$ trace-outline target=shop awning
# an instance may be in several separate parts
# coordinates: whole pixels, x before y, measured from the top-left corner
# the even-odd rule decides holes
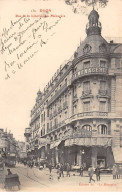
[[[97,138],[99,137],[90,137],[88,138],[74,138],[65,140],[65,146],[79,145],[80,146],[102,146],[106,147],[111,146],[111,138],[101,137]]]
[[[38,149],[39,149],[45,146],[51,142],[47,139],[45,138],[39,138],[39,144]]]
[[[122,163],[122,148],[116,147],[118,148],[112,148],[114,159],[115,163]]]
[[[59,140],[50,144],[50,149],[52,149],[58,146],[61,142],[61,140]]]

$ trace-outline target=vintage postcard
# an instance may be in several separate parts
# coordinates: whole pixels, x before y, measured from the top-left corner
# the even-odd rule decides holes
[[[83,192],[100,191],[118,192],[122,192],[122,82],[122,27],[121,23],[122,17],[122,0],[14,0],[0,0],[0,192]]]

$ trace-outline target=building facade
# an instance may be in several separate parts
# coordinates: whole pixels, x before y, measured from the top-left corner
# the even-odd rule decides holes
[[[0,154],[5,154],[6,155],[12,153],[16,154],[17,150],[16,151],[17,147],[17,142],[13,136],[13,134],[12,133],[8,133],[5,131],[3,130],[5,129],[0,129]]]
[[[115,162],[122,162],[119,155],[122,150],[122,100],[121,96],[122,92],[122,44],[111,41],[108,43],[101,35],[101,31],[102,27],[99,21],[99,13],[93,9],[88,17],[88,23],[86,26],[86,32],[87,36],[74,53],[74,59],[65,64],[63,67],[60,67],[45,88],[43,92],[38,92],[35,104],[31,112],[31,117],[30,128],[25,130],[25,136],[28,143],[28,153],[40,159],[51,159],[53,165],[59,162],[63,163],[68,162],[72,165],[80,165],[84,163],[87,169],[92,164],[95,168],[99,163],[100,166],[105,168],[112,167]]]

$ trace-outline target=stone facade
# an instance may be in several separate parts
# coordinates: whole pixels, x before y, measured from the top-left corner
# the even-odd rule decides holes
[[[89,22],[86,28],[87,37],[80,45],[74,55],[74,59],[66,64],[58,70],[46,87],[43,92],[38,91],[36,102],[31,112],[31,117],[29,134],[25,132],[25,137],[28,138],[28,152],[37,158],[49,158],[54,165],[59,162],[63,163],[68,162],[80,165],[84,163],[87,168],[92,164],[95,168],[99,164],[104,167],[112,167],[113,163],[121,160],[114,157],[114,149],[118,147],[121,151],[122,143],[122,99],[120,95],[122,91],[122,44],[112,42],[108,43],[101,35],[101,23],[98,21],[99,17],[98,13],[93,9],[88,18]]]

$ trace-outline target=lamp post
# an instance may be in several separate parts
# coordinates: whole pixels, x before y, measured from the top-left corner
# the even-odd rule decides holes
[[[83,166],[83,156],[85,153],[84,149],[82,150],[80,150],[81,162],[80,164]]]

